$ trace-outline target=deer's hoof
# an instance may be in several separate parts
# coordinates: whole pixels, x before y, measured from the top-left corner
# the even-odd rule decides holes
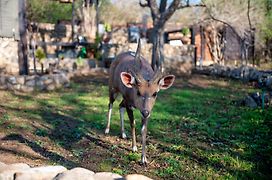
[[[105,130],[105,134],[109,134],[109,128],[106,128]]]
[[[132,149],[133,152],[136,152],[137,150],[137,146],[133,146]]]
[[[142,156],[141,161],[142,165],[146,166],[148,163],[146,156]]]
[[[127,137],[125,133],[123,132],[121,136],[123,138],[121,139],[126,139]]]

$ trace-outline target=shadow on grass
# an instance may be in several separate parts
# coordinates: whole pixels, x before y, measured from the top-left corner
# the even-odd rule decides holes
[[[271,130],[269,116],[272,115],[271,110],[267,112],[260,112],[234,106],[231,101],[237,98],[237,92],[231,89],[213,84],[212,87],[202,87],[191,83],[185,79],[181,85],[177,85],[171,89],[160,93],[149,124],[149,130],[153,140],[160,145],[158,147],[160,153],[167,152],[182,158],[190,159],[204,169],[211,167],[217,172],[229,173],[236,177],[268,177],[269,165],[271,156],[268,154]],[[28,101],[35,101],[38,105],[36,109],[18,108],[11,109],[20,112],[19,116],[27,118],[31,115],[37,115],[41,117],[40,122],[50,124],[51,128],[47,132],[42,134],[69,151],[72,151],[77,142],[84,138],[107,151],[116,144],[103,141],[103,131],[106,123],[107,97],[107,80],[102,78],[94,79],[82,78],[84,79],[77,79],[72,88],[53,92],[57,94],[57,99],[53,99],[53,103],[47,100],[30,95],[14,95],[17,99]],[[55,162],[63,162],[71,167],[77,164],[56,154],[48,152],[36,143],[26,139],[17,134],[6,137],[11,140],[19,140],[25,143],[35,151]],[[226,154],[233,158],[238,157],[255,165],[253,169],[244,170],[231,164],[219,156]],[[119,125],[113,125],[112,129],[115,134],[119,133]],[[237,152],[237,150],[242,143],[244,145],[243,152]],[[185,148],[181,150],[177,150],[172,146],[184,146]],[[94,102],[96,97],[103,97],[103,101]],[[217,159],[210,158],[214,154],[219,154]],[[95,136],[89,136],[90,131],[97,134]],[[136,129],[140,129],[138,121]],[[130,151],[130,147],[127,147],[126,151]],[[11,108],[3,106],[2,108],[5,109]],[[200,146],[201,142],[205,146]]]
[[[72,168],[78,166],[78,164],[68,160],[62,156],[50,151],[46,150],[46,148],[40,146],[40,145],[33,141],[27,139],[21,135],[19,134],[11,134],[1,139],[3,140],[18,141],[18,142],[26,144],[28,146],[34,151],[38,153],[44,157],[50,159],[50,161],[55,162],[62,164],[67,167]],[[13,153],[18,154],[15,150],[15,153],[13,150]]]

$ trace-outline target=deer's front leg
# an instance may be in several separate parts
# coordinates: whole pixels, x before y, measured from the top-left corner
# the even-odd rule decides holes
[[[132,151],[135,152],[137,151],[136,141],[135,128],[135,120],[133,114],[133,110],[131,108],[127,107],[127,109],[126,107],[128,115],[130,122],[131,129],[132,141]]]
[[[145,166],[148,162],[147,163],[146,152],[146,143],[147,127],[148,119],[143,118],[142,121],[142,127],[141,131],[142,137],[142,154],[141,161]]]
[[[105,134],[108,134],[110,129],[110,123],[112,111],[112,108],[113,104],[111,103],[109,103],[108,113],[107,120],[107,125],[105,130]]]

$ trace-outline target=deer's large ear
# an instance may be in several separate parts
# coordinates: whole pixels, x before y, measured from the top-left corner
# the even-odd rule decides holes
[[[160,89],[164,90],[167,89],[172,86],[173,83],[175,79],[175,76],[173,75],[166,75],[168,76],[164,76],[164,77],[160,79],[159,84]]]
[[[133,86],[134,83],[135,85],[135,78],[129,73],[125,72],[121,72],[120,76],[121,78],[122,83],[127,87],[130,88],[134,87]]]

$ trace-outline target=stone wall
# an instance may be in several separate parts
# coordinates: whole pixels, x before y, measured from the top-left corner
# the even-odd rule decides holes
[[[103,66],[100,61],[91,60],[87,59],[81,59],[80,61],[76,59],[63,59],[59,63],[57,59],[50,59],[46,61],[45,66],[47,70],[46,73],[48,74],[36,75],[22,75],[0,74],[0,90],[7,90],[25,92],[27,93],[35,91],[49,91],[69,86],[71,78],[76,77],[87,76],[91,74],[95,74],[99,73],[106,74],[108,73],[108,69],[103,68]]]
[[[36,90],[38,91],[41,90],[53,90],[64,86],[68,86],[70,81],[70,79],[69,74],[62,72],[63,73],[49,75],[37,76],[39,75],[27,76],[23,76],[25,75],[20,76],[4,75],[0,76],[0,89],[5,90],[9,90],[25,92],[32,92]]]
[[[202,69],[198,68],[194,70],[195,72],[208,75],[212,75],[222,77],[230,78],[244,81],[245,82],[256,82],[259,87],[259,88],[263,88],[267,89],[272,90],[272,72],[270,72],[260,71],[252,67],[247,66],[235,67],[223,66],[217,65],[213,65],[211,66],[203,67]]]
[[[6,73],[13,74],[17,74],[19,73],[18,54],[18,41],[17,41],[12,38],[4,38],[0,37],[0,74]]]

